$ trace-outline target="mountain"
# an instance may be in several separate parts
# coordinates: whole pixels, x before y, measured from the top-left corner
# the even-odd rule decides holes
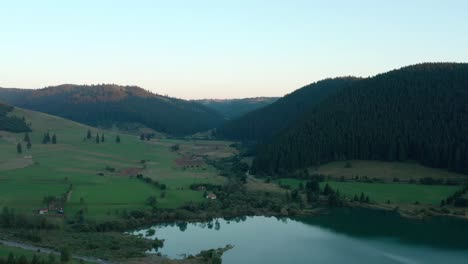
[[[100,85],[79,85],[67,84],[58,86],[34,90],[29,89],[0,89],[0,99],[13,105],[58,116],[94,126],[109,126],[124,123],[139,123],[158,131],[175,135],[185,135],[214,128],[224,122],[224,118],[215,111],[198,103],[164,96],[152,93],[136,86]]]
[[[395,161],[415,160],[423,165],[440,168],[446,168],[453,171],[468,173],[468,64],[442,63],[428,63],[406,67],[354,82],[347,89],[343,89],[320,103],[315,109],[273,140],[260,148],[257,156],[253,163],[253,172],[281,174],[291,171],[337,160],[353,159]]]
[[[254,110],[260,108],[264,107],[276,101],[279,97],[258,97],[254,98],[232,99],[209,99],[193,100],[215,110],[222,114],[226,119],[231,119],[236,118],[244,114]]]
[[[30,128],[24,119],[16,116],[12,116],[8,114],[15,108],[11,106],[0,102],[0,130],[2,130],[12,132],[27,132],[32,130]]]
[[[315,105],[327,97],[348,86],[357,79],[349,76],[342,78],[328,79],[311,84],[301,88],[279,99],[273,103],[265,107],[255,110],[237,118],[227,122],[217,129],[217,137],[245,141],[262,141],[267,140],[286,128],[304,114],[314,108]]]

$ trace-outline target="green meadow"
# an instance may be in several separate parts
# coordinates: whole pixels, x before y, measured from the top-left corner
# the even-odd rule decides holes
[[[161,208],[176,208],[187,202],[199,202],[203,200],[203,192],[188,189],[191,183],[223,183],[224,178],[220,177],[214,168],[205,164],[195,167],[176,166],[175,160],[181,157],[199,155],[207,156],[230,155],[235,151],[229,147],[231,142],[215,141],[176,140],[160,138],[144,141],[133,135],[119,134],[121,142],[116,144],[117,132],[93,128],[75,122],[41,113],[16,108],[13,113],[18,116],[24,116],[31,125],[33,132],[29,133],[33,147],[29,151],[23,141],[24,134],[0,132],[0,207],[7,206],[26,213],[31,213],[44,206],[42,202],[44,197],[48,195],[61,196],[73,185],[71,194],[65,208],[65,214],[69,217],[81,209],[85,210],[87,217],[99,220],[112,219],[125,210],[132,210],[145,207],[145,200],[151,196],[157,197],[157,206]],[[162,195],[162,190],[135,178],[136,173],[167,185]],[[57,144],[42,144],[43,135],[47,132],[57,135]],[[94,141],[96,133],[100,135],[104,134],[105,141],[98,144]],[[22,145],[22,153],[18,154],[15,147],[19,141]],[[171,151],[170,147],[175,144],[180,144],[180,151]],[[89,128],[92,133],[92,140],[85,139]]]
[[[2,258],[6,260],[9,254],[12,253],[17,260],[20,256],[25,256],[29,262],[30,262],[35,254],[38,257],[40,261],[42,260],[46,261],[49,259],[49,255],[44,253],[31,251],[32,250],[27,250],[19,248],[13,247],[8,246],[0,244],[0,258]],[[68,263],[89,263],[87,262],[81,262],[77,260],[73,260]],[[56,255],[54,256],[57,262],[60,258],[60,256]]]
[[[421,204],[432,205],[436,206],[440,204],[441,200],[445,199],[462,187],[458,186],[434,185],[407,184],[401,183],[372,183],[350,182],[342,182],[330,181],[321,183],[321,187],[328,183],[334,190],[339,190],[340,194],[344,195],[349,198],[353,198],[356,195],[363,193],[370,198],[371,202],[384,203],[389,201],[393,204],[409,204],[417,202]]]

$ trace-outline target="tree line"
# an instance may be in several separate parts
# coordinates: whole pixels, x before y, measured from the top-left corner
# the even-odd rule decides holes
[[[323,164],[331,161],[356,159],[369,160],[398,161],[415,160],[426,166],[441,168],[463,173],[468,173],[468,76],[468,64],[423,64],[404,68],[354,82],[349,88],[344,89],[320,103],[300,121],[270,142],[258,148],[258,155],[254,161],[252,171],[260,174],[269,173],[280,175],[298,169]]]

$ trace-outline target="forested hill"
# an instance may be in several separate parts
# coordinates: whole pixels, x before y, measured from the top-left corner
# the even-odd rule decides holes
[[[275,102],[267,106],[248,113],[236,119],[227,122],[217,129],[217,137],[246,141],[263,141],[269,139],[287,127],[299,118],[305,113],[313,109],[315,105],[330,95],[350,85],[357,78],[349,77],[323,80],[301,88],[279,99]]]
[[[254,110],[260,108],[264,107],[274,102],[279,98],[276,97],[258,97],[254,98],[230,99],[209,99],[193,100],[217,111],[223,115],[227,119],[231,119],[236,118],[244,114]]]
[[[102,85],[87,86],[83,85],[62,85],[36,90],[12,89],[0,89],[0,99],[17,106],[58,116],[94,126],[108,126],[118,123],[140,123],[155,130],[175,135],[185,135],[214,128],[224,122],[224,118],[215,111],[195,102],[172,98],[158,95],[134,86]]]
[[[441,168],[447,168],[453,171],[468,173],[468,64],[431,63],[406,67],[353,83],[351,87],[345,89],[323,101],[306,117],[267,145],[262,147],[252,166],[257,173],[281,173],[335,160],[362,159],[393,161],[417,160],[424,165]]]
[[[12,111],[13,107],[0,102],[0,130],[2,130],[12,132],[24,132],[31,131],[30,127],[26,124],[26,121],[22,118],[8,115],[8,113]]]

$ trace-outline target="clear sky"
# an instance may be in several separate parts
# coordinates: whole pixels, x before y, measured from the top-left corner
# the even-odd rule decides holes
[[[200,98],[232,98],[260,96],[281,96],[309,83],[325,78],[347,75],[368,76],[410,64],[432,61],[468,62],[468,0],[370,0],[350,1],[346,0],[298,1],[215,0],[211,1],[197,0],[132,1],[102,0],[12,1],[0,0],[0,87],[37,88],[65,83],[87,84],[98,83],[111,83],[140,86],[158,93],[187,99]]]

